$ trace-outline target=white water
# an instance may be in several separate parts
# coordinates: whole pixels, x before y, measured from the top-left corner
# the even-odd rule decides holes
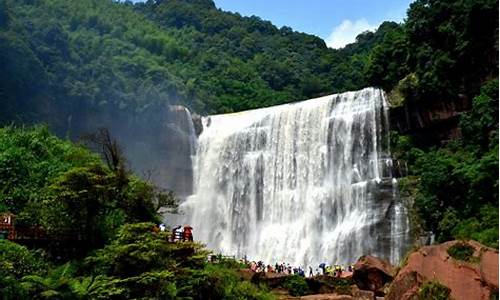
[[[383,93],[379,90],[369,88],[356,92],[344,93],[296,103],[231,114],[210,116],[203,119],[204,130],[199,138],[194,163],[194,193],[182,206],[195,230],[195,238],[204,242],[212,249],[227,254],[247,257],[271,263],[282,261],[304,266],[324,262],[345,264],[355,262],[362,254],[374,254],[397,262],[406,248],[408,236],[408,225],[406,213],[397,196],[397,191],[390,174],[391,161],[386,145],[388,123],[387,108]]]

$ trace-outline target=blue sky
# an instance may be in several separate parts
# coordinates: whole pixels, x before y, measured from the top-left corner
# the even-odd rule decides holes
[[[405,18],[407,9],[412,0],[214,0],[218,8],[227,11],[237,12],[245,16],[255,15],[270,21],[275,25],[279,27],[287,25],[297,31],[313,34],[323,38],[330,47],[339,48],[349,43],[354,42],[356,35],[366,30],[373,30],[385,20],[400,22]],[[137,2],[142,0],[134,0]]]

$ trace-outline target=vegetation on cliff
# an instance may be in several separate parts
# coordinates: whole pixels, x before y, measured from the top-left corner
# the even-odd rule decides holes
[[[460,121],[461,139],[451,141],[446,146],[425,148],[417,148],[409,136],[400,136],[395,146],[397,154],[408,163],[411,174],[418,176],[414,206],[421,217],[425,229],[430,230],[437,234],[437,239],[442,242],[453,239],[473,239],[491,247],[498,248],[498,151],[498,81],[494,80],[485,84],[480,94],[474,98],[472,110],[462,115]]]
[[[454,107],[453,103],[470,103],[470,111],[460,114],[459,129],[460,137],[444,142],[424,133],[410,132],[406,135],[393,133],[393,151],[397,158],[408,163],[408,170],[412,180],[403,180],[404,187],[410,187],[405,183],[413,181],[414,207],[419,216],[412,218],[423,222],[423,229],[433,231],[441,242],[456,238],[477,240],[489,246],[498,248],[498,79],[498,16],[498,0],[441,1],[437,0],[418,0],[411,4],[405,22],[386,35],[381,44],[374,47],[369,57],[366,76],[370,84],[382,87],[386,90],[393,105],[405,106],[406,111],[413,112],[432,111],[433,107],[445,106]]]
[[[216,9],[212,1],[187,1],[183,0],[151,1],[136,4],[93,0],[74,1],[52,0],[24,1],[2,0],[0,4],[0,64],[4,67],[0,77],[0,94],[5,101],[0,116],[0,122],[23,122],[32,123],[44,121],[57,128],[65,128],[70,114],[74,118],[87,112],[123,112],[132,115],[150,112],[166,104],[182,104],[200,113],[221,113],[273,105],[340,91],[359,89],[367,85],[363,75],[369,50],[382,39],[386,31],[398,25],[384,22],[377,33],[368,32],[359,36],[357,43],[340,50],[329,49],[319,37],[296,32],[287,27],[279,28],[257,17],[245,17]]]

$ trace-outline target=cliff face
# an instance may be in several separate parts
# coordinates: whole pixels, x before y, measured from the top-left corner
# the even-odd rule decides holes
[[[391,130],[395,130],[401,134],[406,134],[414,136],[419,141],[429,144],[440,144],[454,138],[460,137],[459,122],[459,117],[461,113],[471,108],[471,101],[465,96],[460,96],[453,100],[445,100],[437,102],[427,103],[406,103],[401,106],[390,108],[390,116]]]
[[[115,108],[104,108],[98,111],[80,111],[72,113],[67,117],[68,121],[66,126],[54,126],[61,137],[69,134],[73,140],[78,140],[87,134],[94,132],[100,128],[108,129],[112,137],[117,140],[125,155],[130,167],[136,174],[162,188],[174,191],[177,197],[181,199],[192,193],[192,167],[191,158],[195,150],[195,133],[190,112],[184,106],[164,105],[164,106],[135,113],[119,110]]]

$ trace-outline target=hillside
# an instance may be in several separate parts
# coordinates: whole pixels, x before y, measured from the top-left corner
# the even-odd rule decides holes
[[[313,36],[296,32],[287,27],[278,29],[269,22],[255,17],[248,18],[216,9],[212,1],[150,1],[146,4],[131,5],[108,1],[85,0],[76,2],[56,0],[26,1],[2,0],[0,7],[1,14],[0,31],[1,42],[0,61],[4,67],[0,89],[6,102],[6,107],[0,116],[2,123],[13,121],[28,122],[49,121],[63,130],[67,128],[67,115],[111,111],[124,112],[131,115],[145,113],[165,104],[182,104],[200,113],[217,113],[242,110],[309,98],[317,95],[361,88],[366,85],[362,75],[367,52],[380,37],[371,33],[359,37],[359,43],[342,50],[328,49],[322,40]],[[391,28],[397,25],[390,23],[383,26]]]

